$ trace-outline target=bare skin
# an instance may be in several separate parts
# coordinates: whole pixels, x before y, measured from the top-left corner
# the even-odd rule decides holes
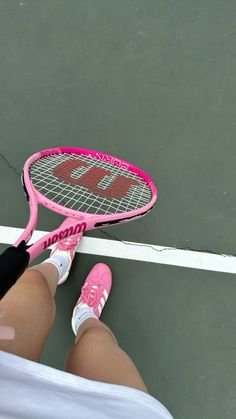
[[[4,319],[0,319],[2,325],[7,325],[13,327],[15,331],[15,338],[10,340],[0,339],[0,349],[19,356],[36,362],[40,362],[40,356],[51,327],[54,321],[56,309],[54,298],[58,280],[58,272],[54,265],[47,262],[28,269],[2,299],[0,305],[5,313]],[[120,348],[116,339],[111,330],[102,322],[94,318],[89,318],[82,323],[78,330],[75,342],[67,355],[65,363],[65,371],[86,378],[107,383],[123,385],[149,393],[135,365],[126,353]]]

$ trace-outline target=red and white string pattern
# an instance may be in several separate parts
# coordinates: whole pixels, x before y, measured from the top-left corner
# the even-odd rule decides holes
[[[70,153],[64,153],[60,154],[53,154],[40,158],[31,165],[29,173],[31,181],[35,189],[50,200],[67,208],[86,213],[103,214],[121,213],[135,210],[143,207],[150,202],[152,195],[151,189],[144,179],[128,169],[120,167],[111,163],[99,160],[89,155]]]

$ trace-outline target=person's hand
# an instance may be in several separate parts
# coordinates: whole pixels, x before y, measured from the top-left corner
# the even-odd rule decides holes
[[[8,326],[5,326],[0,324],[0,340],[10,340],[14,339],[15,335],[15,331],[12,327]],[[4,310],[0,308],[0,318],[4,317]]]

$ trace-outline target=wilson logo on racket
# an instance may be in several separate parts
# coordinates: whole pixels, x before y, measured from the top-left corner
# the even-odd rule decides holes
[[[127,194],[132,186],[136,186],[140,185],[138,181],[121,175],[117,175],[113,182],[108,187],[104,189],[98,186],[105,176],[110,176],[113,174],[111,172],[102,168],[97,166],[93,166],[88,169],[81,177],[77,178],[72,177],[72,171],[77,168],[86,167],[90,167],[86,162],[76,159],[71,159],[63,162],[56,166],[53,170],[53,174],[59,179],[68,184],[73,185],[78,185],[87,188],[91,192],[99,195],[105,198],[110,198],[123,199]]]
[[[69,236],[86,231],[87,224],[84,222],[83,222],[75,225],[74,227],[66,228],[65,229],[60,231],[59,234],[55,234],[51,237],[48,238],[48,240],[44,241],[42,245],[44,250],[48,247],[54,244],[58,241],[66,238]]]

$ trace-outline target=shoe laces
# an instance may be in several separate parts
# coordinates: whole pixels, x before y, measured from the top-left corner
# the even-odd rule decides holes
[[[104,288],[104,284],[102,280],[100,280],[95,277],[96,278],[92,278],[87,282],[86,282],[82,288],[81,293],[81,300],[87,304],[87,305],[92,306],[96,305],[99,301],[103,293]]]
[[[63,250],[67,250],[74,249],[77,245],[81,236],[82,235],[74,235],[72,236],[71,236],[59,241],[57,247],[58,249]]]

